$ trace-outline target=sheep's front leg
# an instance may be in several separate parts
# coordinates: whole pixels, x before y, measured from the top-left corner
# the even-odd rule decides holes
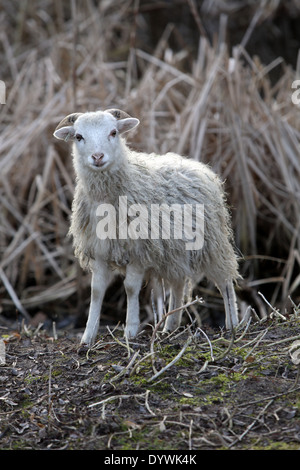
[[[141,268],[132,265],[128,265],[126,269],[126,274],[124,282],[124,286],[126,291],[127,299],[127,310],[126,321],[125,334],[127,338],[134,338],[137,334],[140,323],[139,314],[139,295],[143,280],[144,272]]]
[[[104,296],[109,283],[110,283],[112,276],[111,272],[105,263],[98,261],[94,261],[92,268],[91,293],[91,299],[89,312],[88,319],[84,333],[81,340],[81,344],[91,346],[95,341],[99,326],[100,316],[101,309]]]
[[[171,286],[171,291],[169,305],[169,312],[182,306],[183,302],[184,289],[185,283],[183,282],[177,282]],[[179,310],[174,313],[168,316],[166,319],[165,325],[163,331],[165,333],[173,331],[180,326],[182,313],[182,310]]]

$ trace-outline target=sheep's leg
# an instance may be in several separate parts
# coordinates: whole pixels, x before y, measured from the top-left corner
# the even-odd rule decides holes
[[[154,289],[153,287],[154,293],[154,297],[156,300],[156,312],[153,312],[154,314],[157,313],[157,318],[155,319],[155,323],[161,320],[165,312],[165,302],[166,292],[165,287],[162,280],[160,283],[157,279],[154,284]]]
[[[84,333],[81,340],[81,344],[91,346],[95,341],[99,326],[100,316],[101,309],[104,296],[108,285],[111,280],[112,275],[106,264],[99,262],[94,262],[92,269],[91,292],[91,299],[89,312],[88,319]]]
[[[137,334],[140,323],[139,314],[139,295],[143,280],[144,272],[143,270],[132,265],[128,265],[126,269],[126,274],[124,282],[124,286],[126,291],[127,299],[127,310],[126,321],[125,334],[127,338],[134,338]]]
[[[218,284],[218,287],[222,295],[224,300],[225,310],[225,324],[227,329],[231,330],[237,326],[239,321],[238,318],[236,298],[232,280],[226,280],[226,281]]]
[[[169,303],[169,312],[182,306],[183,302],[183,298],[185,283],[183,282],[179,282],[171,286],[170,298]],[[172,314],[167,317],[163,331],[166,333],[167,332],[173,331],[180,326],[182,313],[182,310],[178,310],[178,311]]]

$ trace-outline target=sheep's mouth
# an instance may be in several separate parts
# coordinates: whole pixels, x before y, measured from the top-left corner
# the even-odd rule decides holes
[[[103,168],[108,162],[106,161],[102,162],[104,161],[96,161],[92,163],[92,167],[95,168]]]

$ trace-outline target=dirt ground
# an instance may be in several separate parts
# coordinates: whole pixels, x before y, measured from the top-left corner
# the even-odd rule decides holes
[[[186,327],[165,338],[161,333],[152,334],[152,330],[141,332],[135,341],[126,343],[121,328],[102,328],[98,343],[88,351],[78,349],[81,331],[49,331],[21,326],[18,330],[1,326],[2,350],[0,373],[0,449],[5,450],[45,449],[88,450],[178,450],[185,451],[239,449],[291,450],[300,449],[300,380],[298,381],[298,361],[291,348],[300,338],[300,322],[299,311],[285,318],[271,318],[263,322],[252,322],[237,331],[234,338],[224,331],[207,328]]]

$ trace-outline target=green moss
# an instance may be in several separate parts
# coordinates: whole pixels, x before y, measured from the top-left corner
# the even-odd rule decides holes
[[[10,447],[4,448],[1,450],[24,450],[28,449],[28,445],[25,441],[19,440],[15,440]]]
[[[171,450],[173,449],[170,445],[169,441],[166,439],[164,431],[159,430],[159,425],[153,427],[145,426],[140,429],[129,429],[124,422],[122,426],[123,432],[116,434],[117,444],[117,448],[121,450],[134,450],[138,449],[141,450],[145,449],[149,450],[149,442],[151,442],[151,450]],[[178,444],[182,438],[179,431],[177,439],[175,435],[175,440]],[[113,444],[113,437],[112,442]]]
[[[189,367],[193,364],[195,364],[199,361],[204,363],[207,360],[211,360],[210,352],[204,352],[199,348],[198,348],[193,345],[187,347],[183,355],[176,363],[176,367]],[[181,348],[179,347],[177,348],[171,345],[166,345],[162,347],[157,351],[158,358],[159,357],[167,362],[169,362],[174,359],[179,352]]]
[[[27,374],[29,375],[26,378],[25,376],[24,382],[28,384],[29,385],[40,380],[41,380],[42,376],[38,375]]]
[[[300,448],[300,443],[298,442],[293,442],[273,441],[268,441],[267,445],[261,444],[263,445],[255,445],[250,449],[253,450],[299,450]]]
[[[34,405],[31,399],[28,398],[30,397],[24,397],[24,400],[19,404],[23,411],[27,409],[32,407]]]
[[[62,370],[60,369],[52,369],[51,374],[52,377],[57,377],[61,375],[62,374]]]
[[[193,385],[192,393],[193,397],[185,396],[179,399],[180,405],[185,404],[192,406],[196,406],[209,405],[222,402],[230,393],[233,397],[234,388],[238,381],[246,379],[246,376],[238,373],[228,375],[224,373],[217,376],[207,379],[200,381],[196,384]]]

